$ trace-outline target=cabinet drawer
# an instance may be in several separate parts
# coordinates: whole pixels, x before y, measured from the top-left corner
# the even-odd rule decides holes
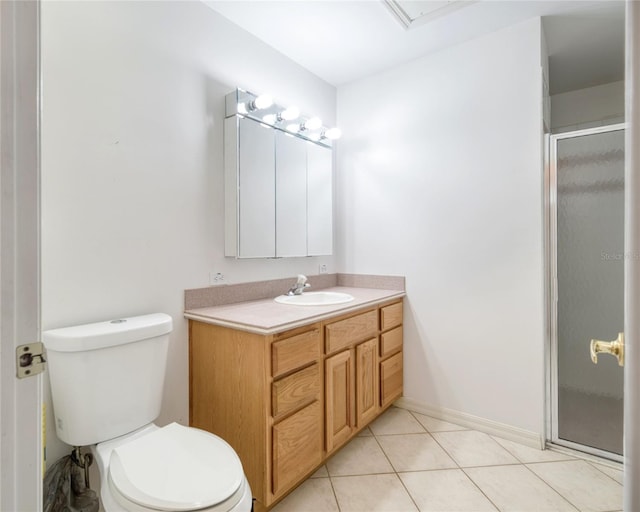
[[[273,342],[272,347],[272,374],[274,378],[306,365],[317,360],[320,354],[320,332],[317,328],[280,341]]]
[[[325,350],[327,354],[346,348],[359,341],[361,341],[376,335],[377,331],[377,311],[373,310],[350,318],[326,325],[325,330]]]
[[[381,330],[385,331],[392,328],[402,324],[403,318],[403,306],[402,301],[398,303],[392,304],[381,308]]]
[[[322,413],[320,402],[316,401],[283,421],[273,426],[273,491],[275,495],[287,490],[306,473],[310,471],[322,461]]]
[[[276,417],[291,411],[320,397],[320,385],[319,364],[315,363],[314,365],[294,373],[284,378],[274,382],[272,385],[272,415]]]
[[[403,330],[402,326],[399,326],[390,331],[381,334],[380,339],[380,357],[384,358],[402,349],[403,339]]]
[[[403,354],[401,352],[380,363],[381,404],[381,406],[385,406],[402,395],[403,379]]]

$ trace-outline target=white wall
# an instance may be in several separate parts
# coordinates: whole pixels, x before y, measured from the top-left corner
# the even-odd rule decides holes
[[[625,110],[625,99],[624,80],[607,84],[554,95],[551,98],[551,124],[552,132],[557,133],[624,122]]]
[[[47,329],[157,311],[169,313],[174,321],[163,407],[159,422],[188,422],[188,324],[183,318],[183,289],[209,286],[209,271],[223,272],[230,283],[317,273],[319,263],[325,263],[334,272],[333,257],[320,258],[238,261],[223,258],[223,141],[224,95],[238,86],[257,92],[271,92],[278,100],[297,104],[303,112],[321,116],[329,125],[335,122],[336,90],[198,2],[44,2],[42,6],[42,325]],[[48,417],[48,464],[69,450],[55,438],[53,418]]]
[[[471,41],[338,89],[338,122],[345,134],[338,147],[338,245],[342,271],[406,275],[407,295],[405,322],[405,396],[427,406],[450,409],[543,435],[544,389],[544,303],[541,27],[538,18]]]

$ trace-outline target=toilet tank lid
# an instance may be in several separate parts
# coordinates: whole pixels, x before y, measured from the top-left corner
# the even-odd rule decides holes
[[[87,351],[130,343],[167,334],[172,331],[172,319],[169,315],[162,313],[155,313],[146,315],[124,318],[45,331],[42,334],[42,341],[48,351],[69,352]]]

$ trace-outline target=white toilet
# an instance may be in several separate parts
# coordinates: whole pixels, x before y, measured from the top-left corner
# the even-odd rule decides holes
[[[73,446],[91,446],[100,471],[102,504],[105,512],[124,511],[188,511],[247,512],[252,508],[251,491],[239,458],[229,444],[219,437],[205,431],[173,423],[162,428],[152,424],[159,414],[163,389],[169,337],[172,327],[171,317],[160,313],[52,330],[43,332],[43,342],[47,351],[57,436],[63,441]]]

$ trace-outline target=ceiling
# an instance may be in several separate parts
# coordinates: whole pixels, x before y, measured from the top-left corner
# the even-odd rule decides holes
[[[441,1],[369,0],[203,0],[207,5],[327,82],[337,86],[386,70],[436,51],[536,16],[542,16],[550,58],[550,88],[553,94],[623,79],[624,66],[624,2],[620,0],[595,1],[513,0]],[[421,17],[420,13],[428,9],[444,7]],[[405,16],[403,24],[398,17],[398,11]]]

